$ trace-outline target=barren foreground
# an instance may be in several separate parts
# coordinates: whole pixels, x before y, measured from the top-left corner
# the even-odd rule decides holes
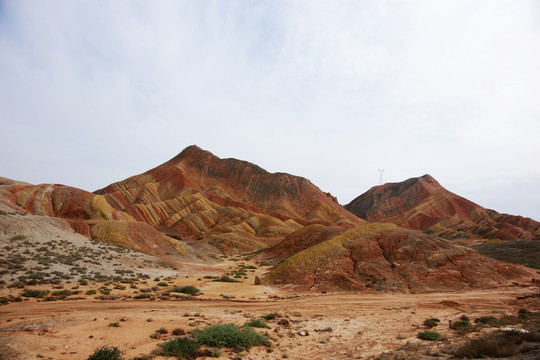
[[[144,358],[158,348],[157,344],[167,341],[174,329],[181,328],[187,332],[210,324],[233,323],[239,325],[273,312],[279,313],[279,318],[267,322],[270,329],[255,329],[271,336],[271,347],[257,346],[238,354],[231,349],[222,349],[220,359],[233,359],[240,355],[244,359],[359,359],[378,358],[384,352],[392,352],[393,359],[448,358],[447,351],[454,344],[493,330],[489,328],[461,335],[448,327],[449,320],[458,320],[464,314],[472,320],[481,316],[493,316],[499,318],[505,315],[516,315],[521,308],[531,312],[540,311],[539,290],[536,286],[518,286],[478,291],[416,294],[393,294],[387,293],[365,294],[338,293],[326,294],[295,294],[250,283],[221,283],[183,278],[175,281],[173,285],[194,284],[205,293],[192,299],[158,300],[98,300],[92,297],[78,300],[39,301],[32,299],[0,306],[0,359],[86,359],[98,348],[105,345],[119,347],[124,359]],[[442,341],[431,342],[417,339],[418,332],[428,329],[422,324],[428,318],[437,318],[441,321],[433,330],[444,336]],[[288,318],[289,324],[277,325],[280,318]],[[415,355],[406,358],[404,350],[413,351]],[[168,331],[163,334],[155,333],[160,327]],[[402,356],[394,352],[402,346]],[[153,354],[155,359],[167,359]],[[117,322],[119,327],[109,326]]]

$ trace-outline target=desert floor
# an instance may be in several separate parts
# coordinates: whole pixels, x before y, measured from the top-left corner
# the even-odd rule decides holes
[[[268,321],[269,329],[255,329],[259,332],[266,333],[272,338],[270,347],[259,346],[238,354],[231,349],[222,349],[220,359],[232,359],[239,356],[245,359],[375,359],[385,352],[395,352],[397,348],[414,349],[420,358],[450,358],[446,351],[451,344],[493,329],[485,329],[471,334],[459,335],[448,327],[449,320],[457,320],[463,315],[470,317],[516,315],[521,308],[536,312],[540,311],[539,287],[532,284],[493,289],[440,293],[405,294],[397,293],[296,293],[291,290],[254,285],[254,276],[262,274],[266,269],[261,267],[248,273],[241,283],[214,282],[203,277],[178,277],[170,280],[164,290],[181,285],[194,285],[204,293],[191,299],[158,300],[136,300],[132,299],[100,300],[84,294],[89,289],[98,289],[104,284],[92,283],[84,286],[73,283],[63,284],[65,290],[78,286],[82,293],[79,300],[42,301],[33,298],[0,306],[0,359],[86,359],[98,348],[105,345],[119,347],[124,359],[132,359],[142,355],[149,355],[170,337],[173,329],[182,328],[187,332],[210,324],[233,323],[240,325],[252,319],[260,319],[262,315],[275,312],[290,320],[290,325],[277,325],[277,319]],[[429,342],[417,338],[418,332],[426,329],[422,324],[428,318],[437,318],[442,321],[433,329],[443,335],[444,341]],[[127,286],[125,290],[113,289],[111,295],[135,295],[139,290]],[[2,288],[0,296],[19,295],[23,290]],[[167,334],[150,336],[161,328],[168,330]],[[222,269],[233,268],[235,264],[223,262]],[[137,287],[154,286],[153,279]],[[30,288],[52,289],[50,284]],[[120,327],[108,326],[117,321]],[[167,359],[156,355],[154,359]]]

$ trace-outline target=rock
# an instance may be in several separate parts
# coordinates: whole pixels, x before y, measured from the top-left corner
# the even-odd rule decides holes
[[[126,322],[127,320],[127,318],[125,317],[123,317],[119,320],[122,322]]]
[[[290,324],[290,322],[288,318],[280,318],[277,322],[278,325],[287,326],[291,325]]]
[[[145,321],[150,322],[154,321],[151,319],[153,318],[149,318]]]
[[[254,285],[261,285],[261,279],[257,276],[255,276],[254,281]]]
[[[513,332],[526,334],[530,332],[529,331],[524,329],[518,328],[503,328],[502,331],[507,332]]]

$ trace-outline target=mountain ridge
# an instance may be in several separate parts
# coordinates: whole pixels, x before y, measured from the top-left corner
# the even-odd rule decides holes
[[[365,220],[377,222],[390,222],[406,228],[428,231],[448,239],[489,239],[512,240],[540,240],[540,223],[532,219],[519,216],[499,213],[494,210],[487,209],[471,201],[449,191],[442,186],[432,177],[426,174],[420,177],[408,179],[402,182],[390,183],[373,187],[347,204],[345,208]]]

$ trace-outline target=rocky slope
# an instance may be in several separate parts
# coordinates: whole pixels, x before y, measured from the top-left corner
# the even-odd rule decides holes
[[[441,291],[453,289],[482,288],[497,286],[507,283],[511,280],[527,275],[529,271],[524,268],[504,263],[484,257],[472,249],[456,245],[448,241],[417,231],[404,229],[392,224],[378,224],[374,223],[357,227],[340,235],[307,248],[288,258],[267,275],[264,281],[274,284],[292,284],[300,288],[315,290],[362,290],[366,289],[383,290],[424,291]]]
[[[177,241],[164,235],[146,223],[135,221],[132,217],[125,213],[112,208],[102,196],[68,186],[47,184],[35,185],[13,181],[5,178],[0,178],[0,203],[1,209],[5,215],[26,214],[32,214],[47,217],[60,218],[79,234],[111,244],[153,255],[162,255],[175,253],[186,254],[185,248]]]
[[[359,217],[372,222],[390,222],[409,229],[425,230],[436,235],[449,239],[489,239],[512,240],[540,240],[540,223],[529,218],[502,214],[482,207],[445,189],[435,179],[428,175],[417,178],[412,178],[400,183],[390,183],[372,188],[344,207]]]
[[[228,251],[248,251],[260,249],[279,240],[308,224],[317,224],[350,228],[365,223],[339,205],[334,197],[322,191],[306,179],[282,173],[270,173],[251,163],[234,159],[222,159],[195,146],[191,146],[169,161],[144,173],[110,185],[94,193],[103,196],[114,209],[127,214],[136,220],[145,222],[170,235],[180,239],[205,239],[215,246]]]

